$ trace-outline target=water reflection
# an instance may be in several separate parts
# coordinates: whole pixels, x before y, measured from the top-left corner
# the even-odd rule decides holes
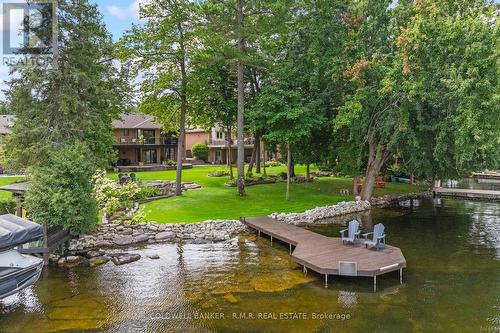
[[[0,302],[0,332],[59,332],[63,331],[152,332],[246,332],[315,332],[319,331],[364,332],[376,327],[385,332],[436,331],[479,331],[481,327],[499,327],[500,289],[500,205],[495,203],[469,202],[446,199],[429,200],[387,210],[377,209],[340,218],[329,219],[309,228],[316,232],[336,237],[349,220],[356,218],[362,222],[363,231],[371,230],[376,223],[385,223],[388,236],[388,243],[401,248],[408,262],[404,284],[400,286],[397,271],[378,278],[378,292],[372,293],[372,279],[341,277],[330,277],[328,289],[315,274],[302,275],[300,267],[289,259],[288,246],[251,235],[238,237],[224,243],[212,244],[167,244],[125,249],[142,255],[142,260],[120,267],[109,263],[101,267],[64,270],[50,267],[36,285]],[[284,313],[306,313],[309,319],[272,319]],[[147,254],[157,253],[161,259],[148,259]],[[223,318],[203,317],[221,313]],[[340,316],[328,319],[333,313]]]

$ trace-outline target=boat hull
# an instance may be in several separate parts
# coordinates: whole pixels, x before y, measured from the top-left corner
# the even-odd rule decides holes
[[[40,277],[43,267],[43,260],[32,256],[21,254],[15,250],[11,250],[1,253],[0,254],[0,299],[10,296],[34,284]]]

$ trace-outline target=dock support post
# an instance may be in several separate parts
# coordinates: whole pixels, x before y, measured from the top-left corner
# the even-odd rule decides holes
[[[289,253],[291,256],[292,252],[292,245],[290,242],[289,247]]]
[[[258,230],[258,239],[260,239],[260,230]]]
[[[273,242],[273,238],[274,237],[270,236],[271,245],[272,247]]]
[[[325,288],[328,288],[328,274],[325,274]]]
[[[404,283],[403,282],[403,268],[400,268],[400,284]]]
[[[303,271],[304,275],[307,275],[307,267],[305,266],[303,266]]]
[[[373,280],[374,284],[374,292],[376,292],[376,281],[377,277],[375,275]]]

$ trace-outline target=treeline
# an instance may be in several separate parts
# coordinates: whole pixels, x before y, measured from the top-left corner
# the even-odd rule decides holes
[[[397,162],[402,171],[427,179],[465,176],[470,170],[499,167],[500,128],[498,94],[498,24],[495,4],[484,0],[404,1],[303,1],[209,0],[201,2],[170,0],[142,4],[141,15],[147,22],[128,31],[118,45],[121,59],[142,76],[140,110],[156,116],[172,128],[180,130],[179,157],[183,151],[182,139],[186,123],[208,127],[216,125],[223,127],[230,143],[233,130],[237,128],[238,158],[238,193],[244,195],[244,133],[250,132],[268,147],[279,147],[294,163],[319,164],[355,178],[365,176],[362,199],[371,198],[376,175],[388,165]]]
[[[44,67],[17,67],[8,92],[9,108],[18,118],[8,145],[11,165],[25,169],[32,175],[33,189],[25,200],[34,216],[49,223],[86,225],[80,221],[96,214],[95,203],[88,202],[90,174],[113,161],[111,121],[137,101],[139,110],[155,116],[165,127],[179,132],[177,187],[180,194],[186,125],[223,127],[229,142],[238,139],[238,193],[244,196],[244,135],[250,132],[270,150],[280,149],[292,163],[318,164],[353,177],[366,177],[361,198],[370,199],[376,175],[389,165],[397,162],[401,170],[424,179],[460,177],[475,169],[500,169],[500,120],[498,79],[499,37],[496,4],[483,0],[399,0],[336,0],[314,1],[288,0],[160,0],[142,3],[140,11],[143,23],[132,26],[116,44],[112,43],[96,7],[82,1],[58,1],[59,45],[53,61]],[[139,94],[135,95],[129,82],[140,76]]]

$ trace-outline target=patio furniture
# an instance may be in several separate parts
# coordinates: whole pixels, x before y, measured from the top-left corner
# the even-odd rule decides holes
[[[378,250],[385,245],[385,238],[386,236],[384,232],[385,228],[383,224],[379,223],[374,226],[373,232],[363,234],[365,247],[374,247]],[[371,240],[367,237],[372,234],[372,238]]]
[[[380,176],[381,177],[377,177],[375,183],[375,187],[378,188],[385,188],[385,183],[384,178]]]
[[[346,242],[354,244],[357,238],[358,240],[360,233],[359,227],[359,223],[357,220],[354,220],[350,221],[347,229],[340,230],[342,242],[345,244]]]

